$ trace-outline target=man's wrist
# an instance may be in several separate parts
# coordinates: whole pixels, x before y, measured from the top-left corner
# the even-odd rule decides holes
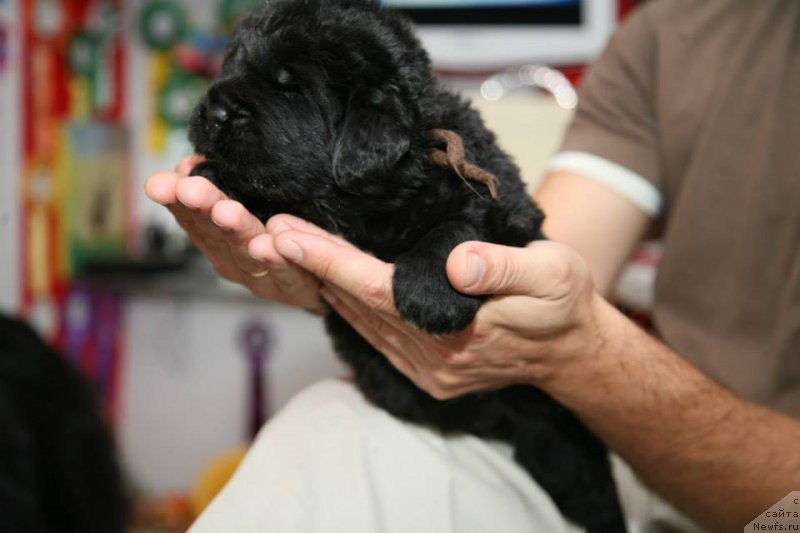
[[[623,383],[630,377],[625,374],[626,345],[630,344],[629,339],[637,333],[643,333],[600,295],[593,293],[584,315],[571,333],[564,350],[553,358],[552,369],[544,380],[535,384],[569,407],[577,408],[586,402],[591,402]]]

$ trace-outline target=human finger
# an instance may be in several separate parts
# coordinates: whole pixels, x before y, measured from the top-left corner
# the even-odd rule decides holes
[[[413,327],[401,319],[369,308],[336,286],[329,285],[322,288],[320,294],[364,339],[385,356],[394,367],[433,397],[441,400],[456,397],[471,391],[490,387],[493,382],[484,383],[483,374],[473,372],[461,365],[452,366],[449,348],[431,336]]]
[[[239,281],[238,274],[226,260],[222,244],[218,241],[212,241],[208,239],[206,234],[208,229],[204,231],[198,227],[198,221],[202,221],[202,217],[198,218],[194,212],[179,201],[177,195],[178,183],[183,179],[175,172],[161,171],[149,177],[145,185],[145,192],[152,200],[166,207],[173,215],[181,227],[186,231],[190,241],[208,257],[217,272],[222,276],[233,281]]]
[[[195,167],[206,159],[205,157],[198,154],[193,154],[189,156],[181,159],[178,163],[176,167],[175,172],[184,177],[189,176],[191,172]]]
[[[176,193],[177,182],[180,180],[180,176],[175,172],[161,171],[149,176],[145,184],[145,193],[150,199],[162,205],[169,207],[177,202]]]
[[[546,299],[560,299],[574,290],[573,283],[582,282],[588,273],[588,268],[578,254],[565,246],[551,241],[538,241],[525,248],[510,247],[480,242],[466,242],[456,247],[449,256],[446,266],[449,280],[457,290],[469,294],[523,295]]]
[[[178,183],[182,178],[176,172],[162,171],[149,176],[145,184],[145,193],[152,200],[168,208],[178,222],[183,228],[191,233],[194,228],[194,222],[192,218],[191,211],[178,201],[176,192]]]
[[[217,203],[227,201],[227,197],[213,184],[205,178],[196,176],[179,179],[175,187],[175,193],[178,207],[173,211],[181,224],[185,227],[192,242],[207,256],[218,273],[229,280],[243,283],[253,288],[249,282],[253,276],[262,276],[266,274],[264,267],[258,265],[252,260],[248,262],[243,256],[247,252],[239,252],[237,261],[230,242],[235,233],[214,223],[211,211]],[[244,227],[246,223],[238,223],[228,220],[235,227]],[[245,217],[240,211],[236,216]]]
[[[264,233],[251,240],[248,245],[248,254],[252,257],[268,266],[272,274],[272,278],[277,281],[288,290],[307,284],[309,280],[315,280],[315,291],[319,286],[317,278],[294,263],[289,261],[278,252],[275,246],[274,237],[268,233]]]
[[[411,359],[405,356],[399,331],[389,323],[382,320],[370,310],[365,310],[356,311],[353,306],[349,305],[346,298],[341,292],[334,287],[328,286],[320,289],[320,296],[372,346],[384,355],[396,369],[411,379],[418,379],[419,373]]]
[[[224,193],[206,178],[199,176],[189,176],[191,177],[180,178],[175,187],[175,193],[177,200],[188,208],[194,211],[209,214],[212,207],[219,201],[227,199]]]
[[[320,236],[326,237],[333,240],[339,244],[354,247],[353,245],[340,237],[332,234],[326,231],[312,223],[300,218],[287,214],[279,214],[272,217],[267,221],[266,228],[267,232],[273,235],[277,235],[285,231],[292,230],[296,230]]]
[[[229,248],[232,259],[241,270],[252,276],[261,276],[268,272],[264,262],[250,255],[248,251],[249,242],[254,238],[265,233],[264,225],[239,202],[231,200],[221,200],[211,207],[210,217],[213,224],[224,237],[224,241]],[[217,231],[213,228],[208,229],[212,231]]]
[[[257,296],[291,303],[316,312],[320,310],[320,302],[318,294],[319,282],[313,276],[287,261],[275,251],[271,235],[265,233],[265,226],[240,203],[232,200],[222,200],[212,206],[211,217],[213,223],[222,233],[232,261],[243,275],[239,278]]]
[[[325,282],[341,288],[372,309],[396,314],[392,292],[392,278],[394,267],[347,244],[342,244],[329,237],[295,230],[289,230],[275,236],[275,247],[282,256],[295,263]]]
[[[266,266],[270,270],[269,278],[275,285],[276,290],[283,295],[283,300],[287,301],[292,298],[299,301],[299,305],[306,308],[319,310],[320,303],[318,293],[320,285],[319,280],[314,276],[293,263],[289,262],[276,250],[273,236],[266,232],[253,238],[248,244],[247,250],[249,255]]]
[[[414,354],[413,358],[431,368],[441,365],[442,360],[436,356],[443,345],[439,337],[435,338],[410,323],[398,315],[394,310],[387,312],[371,308],[346,291],[334,285],[324,285],[325,292],[340,301],[351,310],[361,316],[361,321],[372,327],[372,329],[393,347],[395,351],[409,355]]]
[[[180,179],[176,185],[176,197],[178,202],[186,208],[196,233],[195,237],[198,237],[207,243],[223,243],[226,239],[223,230],[216,225],[211,218],[211,210],[216,203],[228,199],[225,195],[206,178],[195,176]]]

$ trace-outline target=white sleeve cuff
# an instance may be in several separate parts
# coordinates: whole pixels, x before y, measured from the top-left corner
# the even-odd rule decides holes
[[[650,182],[641,175],[623,166],[604,158],[587,152],[577,151],[565,151],[554,156],[546,166],[545,171],[565,171],[574,172],[610,188],[630,201],[652,218],[657,217],[660,213],[663,201],[660,191]]]

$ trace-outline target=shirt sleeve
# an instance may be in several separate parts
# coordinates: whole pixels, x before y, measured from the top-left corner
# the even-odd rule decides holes
[[[579,90],[579,103],[574,118],[567,131],[560,151],[550,162],[546,170],[569,170],[604,184],[629,199],[651,216],[656,217],[662,208],[662,169],[659,152],[657,119],[655,110],[657,51],[656,33],[646,7],[633,13],[613,35],[605,51],[589,69]]]

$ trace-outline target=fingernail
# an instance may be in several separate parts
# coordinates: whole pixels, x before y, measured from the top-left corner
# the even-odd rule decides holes
[[[467,256],[465,284],[464,288],[468,288],[472,287],[481,281],[485,273],[486,267],[484,260],[478,255],[474,253],[468,253]]]
[[[297,243],[290,239],[283,239],[276,242],[276,247],[279,253],[293,262],[299,263],[303,258],[303,252]]]

